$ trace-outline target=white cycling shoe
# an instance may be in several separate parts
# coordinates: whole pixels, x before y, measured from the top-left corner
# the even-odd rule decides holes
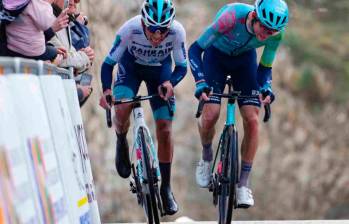
[[[201,159],[198,164],[196,168],[196,181],[198,185],[202,188],[207,188],[209,184],[211,176],[211,162],[205,161]]]
[[[236,197],[237,195],[237,204],[238,208],[248,208],[254,205],[254,201],[251,189],[248,188],[244,186],[242,186],[237,188]]]

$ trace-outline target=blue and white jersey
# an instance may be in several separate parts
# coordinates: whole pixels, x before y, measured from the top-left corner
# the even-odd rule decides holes
[[[162,61],[164,61],[173,51],[173,59],[176,65],[186,67],[186,53],[185,49],[186,35],[184,27],[179,22],[175,21],[172,24],[168,35],[160,45],[156,47],[152,46],[150,42],[147,38],[143,30],[141,16],[139,15],[129,20],[118,30],[113,46],[105,60],[106,63],[113,66],[119,62],[126,49],[132,55],[136,58],[136,62],[143,65],[152,66],[160,66]]]

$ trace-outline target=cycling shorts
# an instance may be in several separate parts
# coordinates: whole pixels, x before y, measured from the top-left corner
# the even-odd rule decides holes
[[[237,56],[231,56],[222,52],[213,46],[212,46],[205,50],[203,60],[203,66],[205,79],[208,85],[213,88],[213,93],[223,93],[225,86],[227,76],[230,75],[233,82],[233,89],[236,91],[241,91],[241,95],[246,96],[255,96],[251,98],[238,99],[238,106],[251,105],[259,107],[261,106],[259,98],[259,91],[257,80],[257,57],[256,50],[254,49],[247,51]],[[221,104],[221,97],[210,97],[209,103]]]
[[[162,80],[161,77],[167,76],[172,73],[172,60],[170,55],[163,61],[161,66],[154,66],[142,65],[135,62],[136,58],[127,51],[126,50],[118,64],[118,71],[116,80],[114,83],[113,94],[116,99],[131,98],[137,95],[140,86],[142,81],[144,81],[146,85],[147,89],[149,95],[158,94],[158,86],[162,84],[160,80]],[[170,116],[166,100],[165,102],[161,97],[156,97],[150,100],[151,108],[153,112],[153,116],[156,121],[161,119],[168,120],[173,120],[173,116]],[[175,109],[175,97],[170,97],[170,103],[174,111]]]

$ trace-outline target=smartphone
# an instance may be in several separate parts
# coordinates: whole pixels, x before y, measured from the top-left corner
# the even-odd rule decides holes
[[[69,6],[69,0],[64,0],[64,9],[68,8]]]
[[[80,83],[80,85],[85,86],[90,86],[92,81],[92,75],[85,73],[84,72],[81,76]]]

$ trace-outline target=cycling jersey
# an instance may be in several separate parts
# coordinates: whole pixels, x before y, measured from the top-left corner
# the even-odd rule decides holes
[[[140,15],[138,15],[126,22],[118,31],[112,48],[109,54],[103,63],[112,66],[116,65],[119,62],[125,51],[135,57],[135,62],[142,65],[149,66],[161,66],[163,61],[172,53],[172,54],[176,67],[172,74],[162,74],[166,77],[159,77],[163,80],[170,80],[173,85],[175,85],[185,76],[187,63],[186,58],[185,42],[186,34],[182,25],[178,22],[174,21],[170,28],[168,35],[159,46],[156,47],[152,46],[144,33]],[[102,76],[103,90],[111,88],[111,76],[110,69],[102,70]]]
[[[254,6],[241,3],[234,3],[226,5],[218,12],[214,22],[209,26],[196,42],[203,51],[211,46],[212,46],[229,56],[237,56],[247,51],[264,46],[263,53],[259,65],[270,69],[258,69],[266,73],[261,76],[271,76],[271,68],[278,47],[280,42],[283,38],[284,34],[283,30],[277,34],[268,38],[263,41],[259,41],[254,34],[249,32],[246,26],[246,21],[249,13],[254,10]],[[202,51],[199,50],[190,55],[190,60],[191,66],[195,80],[198,82],[203,79],[203,67],[201,57]],[[271,78],[263,78],[261,79],[269,81]]]

